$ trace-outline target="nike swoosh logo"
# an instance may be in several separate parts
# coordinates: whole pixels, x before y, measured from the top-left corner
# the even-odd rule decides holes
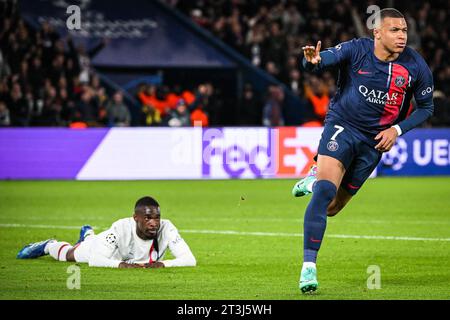
[[[368,72],[360,70],[358,70],[358,74],[364,75],[366,74],[370,74],[373,72]]]
[[[322,240],[317,240],[311,237],[310,240],[315,243],[320,243],[321,241]]]

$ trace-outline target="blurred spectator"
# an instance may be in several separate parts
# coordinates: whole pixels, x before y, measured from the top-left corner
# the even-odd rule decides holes
[[[32,59],[32,63],[30,67],[29,80],[29,82],[33,89],[33,94],[38,95],[40,89],[44,84],[44,74],[45,76],[44,70],[42,66],[42,60],[37,56],[36,56]]]
[[[303,89],[302,87],[303,85],[300,71],[297,69],[291,69],[289,73],[287,83],[288,86],[292,91],[294,93],[298,96],[303,96]]]
[[[14,83],[12,90],[11,95],[7,101],[6,104],[10,112],[11,122],[11,126],[20,126],[20,127],[29,125],[30,117],[30,108],[28,102],[23,95],[20,85],[18,83]]]
[[[286,37],[284,33],[282,32],[280,24],[277,22],[272,22],[270,26],[270,33],[264,45],[265,55],[270,58],[270,60],[274,63],[276,68],[279,70],[283,67],[287,59],[288,47]]]
[[[266,72],[275,78],[279,80],[281,79],[281,73],[279,67],[272,61],[268,61],[266,64]]]
[[[91,68],[91,58],[93,57],[101,50],[107,45],[108,41],[107,39],[102,39],[100,43],[88,51],[82,43],[76,49],[73,42],[69,36],[68,43],[70,50],[71,55],[73,60],[76,65],[75,69],[79,70],[79,78],[81,83],[89,83],[91,74],[92,73]]]
[[[239,125],[248,126],[260,126],[262,123],[262,106],[260,101],[256,93],[255,93],[251,84],[245,84],[243,92],[241,102],[239,108]]]
[[[305,87],[305,95],[311,104],[313,108],[314,113],[319,121],[323,122],[323,121],[328,110],[328,107],[330,100],[327,89],[322,79],[312,74],[309,79],[308,83]]]
[[[190,118],[192,127],[193,126],[209,127],[209,119],[207,114],[203,111],[201,107],[199,107],[192,112]]]
[[[139,122],[139,125],[144,126],[150,126],[159,125],[162,121],[160,113],[154,106],[153,101],[156,90],[156,86],[152,85],[148,85],[143,83],[139,85],[136,95],[141,104],[141,110]]]
[[[63,105],[62,101],[57,95],[57,91],[52,85],[47,92],[40,112],[36,113],[37,116],[34,122],[35,125],[48,126],[60,126],[64,125],[62,117]]]
[[[264,49],[263,44],[265,37],[264,33],[266,28],[261,24],[254,24],[248,32],[246,38],[246,44],[244,50],[245,55],[249,58],[251,62],[254,66],[261,67],[264,59],[263,54]]]
[[[9,111],[6,105],[3,101],[0,101],[0,127],[3,127],[8,126],[11,124]]]
[[[142,118],[141,125],[148,126],[158,126],[162,121],[161,116],[158,110],[155,109],[155,108],[148,104],[142,106]]]
[[[185,101],[182,99],[180,99],[177,104],[176,108],[172,110],[169,111],[168,120],[168,125],[171,127],[183,127],[190,126],[191,124],[191,117],[187,106]]]
[[[268,93],[269,96],[264,106],[263,111],[263,125],[272,127],[275,126],[283,126],[284,124],[283,112],[284,92],[282,88],[278,86],[270,85]]]
[[[59,35],[55,32],[53,28],[47,21],[43,21],[42,25],[37,37],[42,49],[42,56],[44,65],[51,65],[54,56],[53,51],[54,46],[55,42],[59,39]]]
[[[195,95],[195,100],[190,104],[188,106],[191,113],[191,120],[193,116],[197,120],[202,122],[207,124],[203,126],[215,125],[219,122],[218,118],[220,113],[221,106],[217,103],[214,86],[209,82],[200,84],[197,89]]]
[[[168,93],[166,97],[167,103],[170,110],[174,110],[177,106],[179,102],[179,101],[183,99],[182,94],[183,94],[181,86],[177,84],[176,86],[175,84],[173,91]],[[185,100],[184,103],[186,103]]]
[[[429,124],[434,127],[450,127],[450,100],[446,99],[444,94],[442,91],[436,90],[433,97],[434,103],[434,113],[429,121]]]
[[[138,95],[140,101],[143,105],[154,109],[159,115],[159,117],[164,117],[170,109],[169,105],[170,105],[169,101],[167,100],[167,96],[168,92],[167,88],[159,87],[152,85],[147,85],[142,87]]]
[[[111,127],[117,127],[115,126],[124,127],[128,127],[131,122],[131,116],[129,111],[127,107],[123,102],[123,95],[119,90],[114,94],[112,102],[111,100],[106,108],[108,121],[108,125]]]
[[[296,36],[299,32],[300,28],[305,22],[304,18],[303,17],[297,9],[296,5],[293,2],[288,5],[287,9],[283,12],[282,16],[282,20],[285,30],[286,35],[291,36]]]
[[[80,101],[76,104],[76,111],[75,120],[78,122],[83,122],[90,126],[98,126],[97,117],[98,108],[93,100],[93,93],[90,88],[86,88],[86,90],[82,93]]]

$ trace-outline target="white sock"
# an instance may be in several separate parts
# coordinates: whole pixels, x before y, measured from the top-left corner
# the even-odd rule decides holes
[[[309,192],[313,192],[313,189],[312,191],[315,181],[316,183],[317,179],[312,180],[308,185],[307,183],[306,188]]]
[[[53,242],[49,242],[44,250],[44,251],[49,253],[55,260],[62,261],[67,261],[66,258],[67,252],[73,247],[67,242],[61,242],[55,241]]]
[[[304,262],[302,268],[303,269],[307,269],[305,268],[311,267],[316,268],[316,263],[312,262]]]

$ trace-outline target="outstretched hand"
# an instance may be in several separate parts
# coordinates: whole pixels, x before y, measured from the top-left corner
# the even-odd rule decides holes
[[[147,263],[130,263],[122,262],[119,264],[119,268],[161,268],[165,267],[164,263],[163,263],[159,261],[155,261],[157,262]]]
[[[398,136],[398,132],[395,128],[391,127],[378,133],[376,137],[375,136],[375,140],[380,140],[379,142],[375,147],[375,149],[381,152],[388,152],[392,147],[395,143]]]
[[[161,261],[158,261],[150,263],[145,263],[144,266],[146,268],[163,268],[165,267],[164,263],[160,262]]]
[[[306,61],[315,65],[320,63],[321,59],[320,54],[321,45],[321,41],[318,41],[316,47],[312,46],[306,46],[302,47]]]

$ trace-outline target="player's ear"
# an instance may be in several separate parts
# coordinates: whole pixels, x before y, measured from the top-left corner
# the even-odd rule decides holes
[[[137,215],[135,212],[133,215],[134,220],[137,222]]]
[[[374,28],[373,30],[373,34],[374,38],[375,39],[379,40],[380,38],[380,32],[378,28]]]

